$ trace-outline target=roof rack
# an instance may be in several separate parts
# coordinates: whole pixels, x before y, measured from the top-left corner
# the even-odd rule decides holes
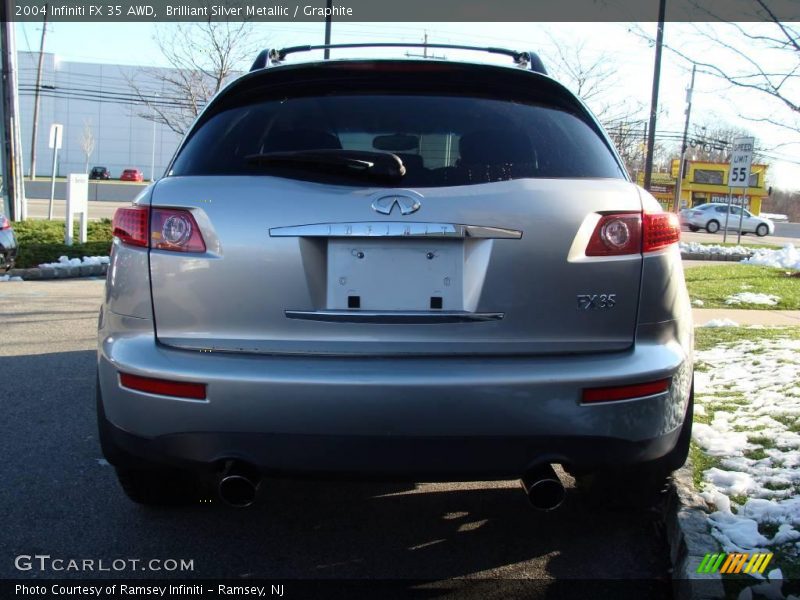
[[[444,44],[436,43],[418,43],[382,42],[380,43],[359,43],[310,45],[296,46],[279,49],[267,49],[259,53],[250,70],[254,71],[282,63],[288,54],[328,49],[377,48],[427,48],[465,50],[510,56],[516,65],[523,68],[528,68],[535,72],[546,74],[547,72],[538,54],[532,51],[517,51],[509,49],[496,47],[480,47],[465,45]]]

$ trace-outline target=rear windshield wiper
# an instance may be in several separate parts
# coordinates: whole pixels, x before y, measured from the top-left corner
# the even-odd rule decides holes
[[[387,152],[382,152],[336,149],[322,149],[318,150],[282,151],[247,155],[244,159],[250,163],[268,167],[285,167],[319,171],[370,178],[387,179],[401,179],[406,173],[406,169],[402,161],[397,155]]]

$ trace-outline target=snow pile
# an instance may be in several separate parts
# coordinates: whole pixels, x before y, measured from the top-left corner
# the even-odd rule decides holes
[[[704,306],[704,302],[703,301],[699,299],[696,299],[692,301],[692,305],[697,307],[701,307]]]
[[[759,215],[760,217],[774,221],[788,221],[788,216],[784,214],[771,213],[761,212]]]
[[[704,244],[696,242],[680,242],[679,244],[681,253],[695,253],[706,254],[729,255],[752,255],[753,249],[739,245],[729,247],[716,244]]]
[[[730,305],[749,304],[775,306],[780,300],[779,296],[761,293],[741,292],[736,294],[726,297],[725,304]]]
[[[48,263],[44,263],[37,265],[41,268],[45,267],[60,268],[79,266],[90,266],[95,265],[108,264],[110,260],[108,256],[85,256],[81,259],[76,258],[70,259],[66,256],[60,256],[58,262]]]
[[[20,277],[16,276],[12,276],[5,274],[7,275],[4,275],[0,276],[0,282],[17,281],[22,281],[24,280]]]
[[[781,250],[765,249],[761,249],[755,250],[754,254],[749,258],[740,262],[749,264],[767,266],[777,268],[800,270],[800,249],[796,248],[793,244],[787,244]]]
[[[718,319],[712,319],[700,327],[716,328],[717,327],[737,327],[740,325],[738,323],[730,319],[726,318],[722,318]]]
[[[723,344],[706,351],[698,352],[696,358],[708,366],[708,370],[695,373],[696,422],[693,429],[693,441],[708,455],[716,458],[716,463],[702,473],[702,495],[715,509],[709,516],[712,533],[726,552],[774,552],[779,550],[785,555],[800,557],[800,340],[775,339]]]

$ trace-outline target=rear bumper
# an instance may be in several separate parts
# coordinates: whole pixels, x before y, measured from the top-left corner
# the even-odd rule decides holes
[[[656,459],[673,449],[684,417],[691,383],[691,360],[677,342],[641,344],[626,352],[554,357],[365,358],[361,357],[263,356],[196,352],[172,349],[156,343],[147,320],[122,317],[106,312],[98,356],[103,419],[113,443],[128,454],[149,460],[205,468],[231,457],[251,463],[265,472],[442,480],[515,477],[541,462],[558,462],[579,470],[619,466]],[[135,391],[119,386],[119,371],[145,376],[207,383],[208,397],[203,401],[184,400]],[[669,392],[632,400],[593,405],[580,403],[582,388],[638,383],[672,376]],[[107,321],[126,320],[117,330]],[[110,328],[127,333],[110,336]]]
[[[221,466],[222,460],[237,459],[255,466],[262,472],[275,475],[369,479],[445,481],[505,479],[517,478],[541,463],[560,463],[582,471],[626,466],[657,459],[665,455],[675,446],[680,430],[654,439],[635,442],[605,437],[548,436],[544,435],[505,437],[333,436],[257,433],[222,433],[202,432],[170,434],[150,439],[132,435],[106,422],[106,431],[116,447],[129,456],[139,458],[149,465],[165,464],[202,471]]]

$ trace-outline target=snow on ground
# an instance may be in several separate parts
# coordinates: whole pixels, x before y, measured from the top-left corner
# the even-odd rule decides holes
[[[692,440],[716,463],[703,471],[701,493],[714,510],[709,516],[712,534],[720,543],[725,552],[779,551],[781,556],[791,556],[793,561],[800,560],[800,339],[765,339],[726,344],[696,354],[696,360],[705,367],[695,373],[696,414]]]
[[[735,246],[723,246],[716,244],[704,244],[696,242],[679,242],[680,251],[684,253],[699,253],[725,255],[750,255],[754,249],[739,245]]]
[[[4,275],[0,276],[0,282],[17,281],[22,281],[22,278],[17,276],[12,276],[5,274],[7,275]]]
[[[719,327],[739,327],[738,323],[730,319],[726,318],[720,318],[716,319],[712,319],[700,327],[714,328]]]
[[[745,292],[742,292],[725,297],[725,304],[730,305],[748,304],[776,306],[780,300],[779,296],[761,293]]]
[[[44,263],[37,265],[40,267],[67,268],[66,267],[108,264],[110,260],[108,256],[93,256],[89,257],[85,256],[81,259],[76,258],[70,259],[66,256],[61,256],[57,262],[49,263]]]
[[[740,262],[750,264],[768,266],[777,268],[792,269],[800,270],[800,249],[796,248],[793,244],[787,244],[781,250],[765,249],[757,249],[751,257]]]

